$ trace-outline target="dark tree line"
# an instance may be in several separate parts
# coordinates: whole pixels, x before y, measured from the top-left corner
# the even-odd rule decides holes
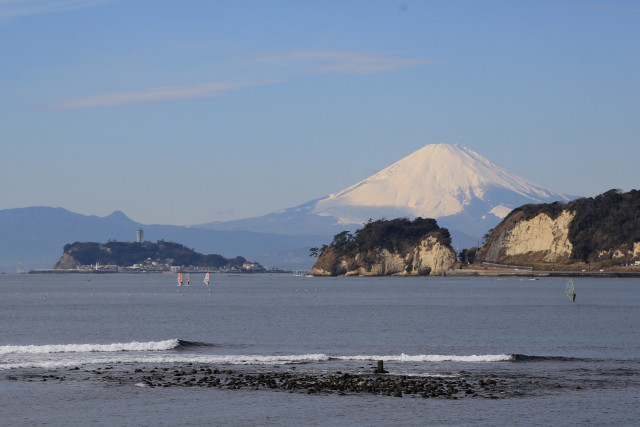
[[[218,254],[204,255],[177,243],[161,240],[156,243],[148,242],[119,242],[111,240],[104,244],[92,242],[76,242],[64,246],[64,252],[74,257],[80,264],[87,265],[95,264],[127,266],[141,263],[148,259],[155,261],[177,265],[220,268],[241,266],[247,260],[242,257],[228,259]]]
[[[473,248],[466,249],[462,249],[462,251],[457,255],[458,257],[458,261],[463,264],[470,265],[474,263],[476,259],[477,251],[480,249],[477,247],[471,247]]]
[[[631,246],[640,240],[640,191],[633,190],[625,194],[619,190],[611,190],[593,198],[578,199],[570,203],[569,207],[577,213],[569,226],[569,238],[573,246],[572,257],[584,261],[596,259],[601,251],[624,245]]]

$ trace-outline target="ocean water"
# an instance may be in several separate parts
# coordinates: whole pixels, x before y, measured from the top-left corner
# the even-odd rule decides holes
[[[198,275],[191,275],[191,287],[177,287],[174,274],[127,275],[123,274],[0,275],[0,425],[440,425],[637,425],[640,420],[640,279],[576,279],[576,303],[566,298],[564,279],[480,278],[311,278],[288,275],[213,275],[210,287],[205,286]],[[225,371],[235,378],[256,375],[371,375],[379,360],[383,360],[387,378],[435,378],[468,380],[480,393],[426,398],[411,393],[399,397],[361,392],[308,392],[278,388],[224,386]],[[213,387],[179,385],[171,372],[218,369],[224,385]],[[164,372],[164,386],[143,381],[148,372]],[[494,378],[500,386],[493,391],[485,391],[480,381]]]

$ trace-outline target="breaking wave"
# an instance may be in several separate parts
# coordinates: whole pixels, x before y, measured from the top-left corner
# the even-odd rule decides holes
[[[151,351],[164,351],[174,349],[181,345],[180,340],[176,339],[153,342],[155,341],[146,342],[112,343],[110,344],[62,344],[17,346],[13,345],[4,346],[0,346],[0,355],[5,354],[37,354],[60,353],[78,353],[101,352]]]

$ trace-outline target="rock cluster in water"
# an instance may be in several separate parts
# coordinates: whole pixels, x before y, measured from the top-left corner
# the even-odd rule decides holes
[[[63,374],[42,376],[40,381],[55,380],[60,381],[78,379],[76,375],[81,375],[80,380],[95,380],[150,387],[195,387],[224,389],[275,390],[311,394],[332,393],[343,395],[365,393],[385,396],[459,399],[466,397],[496,398],[505,396],[506,383],[492,378],[473,379],[462,376],[450,377],[424,377],[377,374],[354,374],[338,372],[334,374],[285,372],[265,372],[255,373],[241,372],[191,365],[157,368],[159,367],[143,367],[132,370],[114,369],[110,366],[88,370],[73,368],[67,372],[69,376]]]

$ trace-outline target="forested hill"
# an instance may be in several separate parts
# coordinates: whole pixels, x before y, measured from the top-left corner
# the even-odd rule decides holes
[[[56,269],[67,268],[74,268],[80,265],[116,265],[122,267],[131,266],[135,264],[142,264],[150,260],[162,265],[181,266],[206,267],[217,269],[235,267],[242,267],[247,260],[241,256],[229,259],[217,254],[205,255],[196,252],[180,244],[161,240],[156,243],[148,242],[126,242],[110,241],[106,243],[84,242],[76,242],[64,246],[64,254],[55,267]]]

